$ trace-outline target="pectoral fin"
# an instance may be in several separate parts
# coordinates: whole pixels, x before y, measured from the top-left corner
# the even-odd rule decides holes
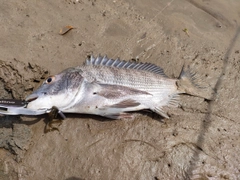
[[[100,88],[101,87],[98,92],[95,93],[98,95],[104,97],[108,99],[115,99],[128,96],[135,95],[151,95],[151,94],[145,91],[143,91],[128,87],[127,86],[115,85],[99,84]]]
[[[116,104],[111,105],[110,107],[113,108],[122,108],[135,107],[139,105],[140,105],[140,103],[135,101],[136,100],[128,99],[123,101],[122,101]]]
[[[126,99],[128,100],[124,100],[119,102],[115,104],[109,105],[104,106],[104,107],[98,109],[123,109],[122,110],[123,112],[124,110],[124,109],[136,107],[140,105],[140,103],[136,101],[131,99]],[[122,111],[120,110],[118,110],[120,111]]]

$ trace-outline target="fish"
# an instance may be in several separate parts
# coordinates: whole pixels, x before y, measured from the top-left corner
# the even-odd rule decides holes
[[[199,80],[191,70],[187,70],[183,67],[181,72],[178,78],[169,78],[164,72],[162,68],[154,64],[146,62],[134,62],[117,59],[111,59],[106,56],[99,56],[95,57],[91,56],[87,58],[84,64],[76,67],[71,67],[64,70],[58,74],[48,77],[39,88],[34,91],[30,95],[26,97],[25,101],[28,102],[27,107],[28,109],[37,110],[50,109],[53,107],[57,107],[60,112],[67,113],[93,114],[113,119],[120,119],[133,118],[134,115],[130,112],[149,109],[165,118],[169,118],[169,116],[164,110],[165,107],[178,106],[180,94],[188,94],[202,97],[206,99],[211,98],[202,96],[200,92],[205,90],[198,84]]]

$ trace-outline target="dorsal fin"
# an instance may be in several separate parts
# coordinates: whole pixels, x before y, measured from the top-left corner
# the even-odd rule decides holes
[[[91,58],[86,59],[85,65],[89,65],[104,66],[114,67],[118,68],[133,69],[142,70],[151,72],[162,75],[166,77],[167,77],[165,74],[163,69],[162,68],[150,63],[144,63],[140,62],[140,63],[126,61],[124,60],[120,60],[118,57],[116,60],[110,59],[106,56],[103,56],[103,57],[99,55],[96,59],[94,56],[89,57]]]

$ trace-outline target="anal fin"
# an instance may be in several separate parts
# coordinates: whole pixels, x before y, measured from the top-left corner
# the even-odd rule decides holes
[[[178,94],[174,94],[174,96],[173,94],[167,105],[168,106],[174,107],[178,107],[179,97],[179,95]]]
[[[160,107],[156,107],[153,109],[151,110],[165,118],[169,119],[169,116],[163,111],[161,107],[159,108]]]

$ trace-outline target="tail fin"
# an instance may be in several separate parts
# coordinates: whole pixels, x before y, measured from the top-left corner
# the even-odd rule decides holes
[[[179,93],[183,93],[195,96],[201,97],[208,100],[212,100],[213,96],[213,92],[212,88],[208,86],[204,86],[205,83],[204,82],[203,78],[197,75],[196,74],[196,73],[192,71],[191,71],[188,67],[186,71],[183,65],[183,67],[182,70],[178,79],[177,84]]]

